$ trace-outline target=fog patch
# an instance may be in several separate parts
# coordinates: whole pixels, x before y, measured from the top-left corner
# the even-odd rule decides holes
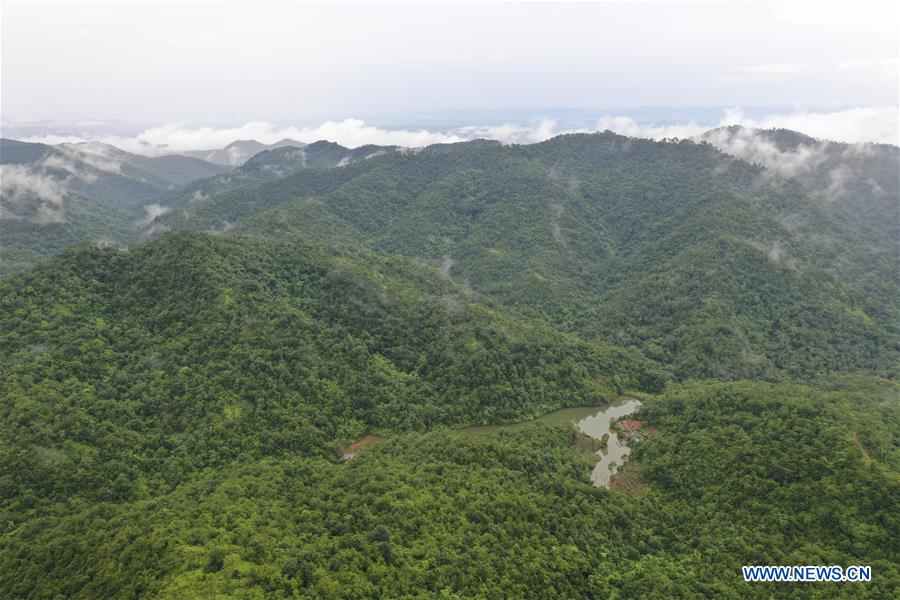
[[[95,173],[87,172],[79,168],[77,164],[70,158],[59,154],[51,154],[39,163],[40,168],[47,170],[56,170],[65,172],[86,182],[92,184],[96,182],[98,178]]]
[[[457,129],[453,132],[464,140],[483,139],[497,140],[505,144],[525,144],[541,142],[561,133],[573,133],[577,130],[561,131],[557,129],[557,124],[554,119],[544,118],[525,125],[509,124],[504,124],[489,126],[465,126]]]
[[[780,240],[776,240],[771,247],[768,252],[768,257],[771,262],[776,263],[780,263],[783,253],[781,244]]]
[[[685,139],[698,136],[710,128],[692,121],[679,124],[653,124],[639,123],[630,117],[620,116],[604,116],[597,123],[597,131],[611,131],[620,135],[657,140],[676,139]]]
[[[827,202],[833,202],[838,200],[843,197],[848,193],[847,186],[854,177],[851,169],[845,165],[841,165],[832,170],[828,176],[828,185],[823,189],[814,191],[814,194]]]
[[[5,205],[2,218],[15,218],[8,213],[11,206],[17,208],[18,216],[37,224],[65,223],[64,204],[75,181],[91,184],[97,183],[100,173],[117,174],[121,172],[121,163],[111,156],[115,149],[97,144],[85,144],[84,146],[62,145],[56,147],[31,165],[0,165],[0,197]]]
[[[103,144],[95,143],[84,143],[86,144],[72,145],[65,144],[57,147],[58,150],[74,160],[78,160],[97,170],[108,173],[117,174],[121,173],[122,162],[114,157],[114,153],[117,149],[109,147]]]
[[[230,231],[236,227],[237,223],[230,221],[225,221],[217,228],[209,228],[204,231],[211,235],[221,235],[226,233]]]
[[[36,224],[60,223],[65,221],[63,207],[64,199],[68,191],[65,182],[58,180],[47,174],[35,171],[20,165],[1,165],[0,170],[0,198],[5,206],[0,212],[5,218],[25,218]],[[31,215],[13,214],[6,214],[12,206],[22,210],[33,209]]]
[[[821,165],[827,157],[826,151],[827,143],[801,144],[793,150],[780,150],[774,141],[754,130],[740,127],[731,129],[720,129],[709,132],[702,138],[724,153],[734,156],[748,162],[762,166],[767,170],[785,177],[793,177],[811,172]]]
[[[92,241],[93,246],[100,249],[117,249],[122,250],[127,248],[127,246],[110,238],[104,237],[100,237],[102,238],[97,238]]]
[[[797,260],[788,256],[781,240],[776,240],[770,244],[766,242],[751,240],[746,241],[755,249],[765,254],[770,263],[781,266],[791,270],[797,270]]]
[[[107,157],[111,150],[99,144],[89,144],[79,145],[63,144],[54,148],[54,152],[43,158],[37,165],[40,170],[57,170],[62,171],[89,184],[97,183],[99,176],[95,171],[112,174],[121,174],[121,162]],[[103,148],[104,154],[101,154],[97,151],[86,151],[86,147]]]
[[[464,312],[467,307],[467,302],[465,298],[459,294],[445,293],[440,297],[440,301],[449,312],[454,315],[458,315]]]
[[[564,206],[557,203],[553,203],[549,205],[553,213],[552,231],[554,240],[565,248],[567,246],[566,241],[562,233],[562,230],[559,221],[562,217],[564,212]]]
[[[152,204],[146,205],[143,208],[145,212],[145,216],[139,221],[139,225],[144,228],[159,217],[172,211],[172,208],[155,203]]]
[[[449,279],[451,270],[455,264],[455,262],[449,254],[443,256],[439,267],[442,278]]]

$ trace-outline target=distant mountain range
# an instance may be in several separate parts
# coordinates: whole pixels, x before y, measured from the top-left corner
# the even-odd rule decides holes
[[[111,199],[121,198],[119,187],[127,187],[129,197],[150,197],[162,190],[178,187],[197,179],[222,173],[229,168],[195,158],[177,155],[152,157],[126,152],[114,146],[97,142],[51,145],[22,142],[3,138],[0,142],[0,164],[22,166],[35,173],[40,172],[50,176],[59,181],[66,180],[68,188],[77,193]]]
[[[897,214],[897,200],[900,195],[900,179],[898,175],[898,159],[900,155],[896,146],[881,144],[851,144],[818,140],[798,132],[784,129],[762,130],[733,126],[713,129],[699,138],[712,144],[722,151],[753,164],[758,164],[774,177],[799,183],[809,195],[826,203],[832,203],[842,206],[868,227],[888,240],[900,240],[900,219]]]
[[[900,258],[897,253],[899,147],[826,143],[793,131],[712,130],[700,139],[658,142],[605,133],[563,135],[530,146],[478,141],[413,149],[369,146],[351,149],[329,142],[264,149],[233,168],[185,156],[146,159],[96,144],[54,147],[3,140],[0,314],[0,586],[12,598],[376,597],[761,598],[780,592],[743,583],[735,565],[818,563],[873,566],[869,597],[891,597],[900,579],[896,564],[900,337]],[[633,417],[660,434],[636,438],[610,489],[595,489],[587,478],[598,449],[566,424],[524,422],[559,408],[596,405],[620,394],[639,394],[644,404]],[[341,460],[342,448],[358,440],[378,441],[351,460]]]
[[[853,147],[806,139],[802,145],[775,145],[771,133],[732,129],[726,136],[739,135],[780,154],[771,163],[745,153],[746,146],[732,144],[727,155],[708,142],[657,142],[605,133],[560,136],[536,145],[508,146],[486,141],[432,146],[416,152],[394,152],[338,170],[299,170],[206,197],[173,198],[172,210],[154,220],[154,230],[189,229],[352,246],[419,258],[503,304],[549,319],[569,330],[635,348],[684,377],[777,378],[784,372],[803,377],[840,368],[891,370],[898,359],[896,256],[890,230],[895,228],[900,200],[896,191],[897,147],[872,145]],[[854,193],[825,197],[830,176],[860,182]],[[798,173],[827,168],[823,155],[836,162],[817,179],[794,177],[783,169],[791,159]],[[812,341],[839,328],[841,344]],[[724,148],[729,140],[714,131],[715,142]]]
[[[192,181],[220,174],[230,169],[197,158],[175,155],[151,157],[129,153],[107,144],[93,142],[73,144],[49,145],[2,139],[0,143],[0,169],[2,184],[0,215],[2,219],[3,243],[0,249],[0,270],[6,272],[27,266],[73,243],[84,240],[118,244],[128,243],[141,222],[156,211],[153,198],[166,191],[180,188]]]
[[[235,142],[220,150],[188,153],[202,155],[224,163],[218,164],[197,156],[173,155],[150,157],[126,152],[111,145],[98,142],[52,145],[1,139],[0,144],[0,166],[3,176],[2,200],[3,244],[0,250],[0,272],[6,273],[26,267],[70,244],[85,240],[110,244],[127,244],[159,230],[155,219],[178,206],[235,188],[282,176],[296,170],[315,167],[336,167],[395,151],[397,147],[363,146],[352,150],[330,142],[321,141],[308,145],[287,139],[268,146],[252,140]]]
[[[215,164],[227,166],[238,166],[244,164],[248,159],[262,151],[285,147],[302,148],[307,144],[291,139],[283,139],[273,144],[264,144],[254,140],[241,140],[233,142],[221,149],[209,150],[185,151],[180,154],[201,159]]]
[[[230,168],[190,157],[145,158],[98,144],[52,147],[4,140],[4,272],[20,269],[76,241],[129,244],[176,229],[338,245],[406,256],[431,264],[486,297],[577,334],[636,350],[679,377],[752,378],[806,377],[838,369],[871,369],[887,375],[900,357],[896,251],[900,194],[896,175],[900,148],[884,145],[850,145],[821,141],[786,130],[761,131],[736,127],[711,130],[698,141],[658,142],[606,133],[565,135],[538,144],[513,146],[487,141],[437,145],[415,150],[372,146],[349,149],[324,140],[303,146],[279,143]],[[839,328],[841,344],[812,342]],[[239,142],[223,150],[261,148],[262,144]]]
[[[301,148],[288,146],[262,151],[234,169],[216,176],[198,180],[190,184],[163,194],[156,199],[158,203],[170,210],[194,204],[220,194],[270,180],[275,181],[292,173],[307,169],[340,167],[371,158],[398,151],[399,147],[365,145],[352,150],[332,142],[318,141]],[[148,223],[142,234],[145,235],[163,230],[167,227],[158,218]],[[331,174],[321,173],[320,177],[331,178]],[[228,224],[223,222],[222,227],[228,229]]]

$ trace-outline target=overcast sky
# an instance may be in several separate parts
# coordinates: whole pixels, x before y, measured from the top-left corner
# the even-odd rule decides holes
[[[896,107],[898,100],[898,12],[894,3],[794,4],[631,3],[569,4],[398,4],[178,3],[53,4],[33,2],[2,2],[2,116],[5,121],[119,119],[158,124],[237,125],[250,121],[289,122],[308,125],[326,119],[368,118],[373,115],[468,109],[576,107],[597,109],[642,106],[779,106],[801,111],[834,111],[857,107]]]

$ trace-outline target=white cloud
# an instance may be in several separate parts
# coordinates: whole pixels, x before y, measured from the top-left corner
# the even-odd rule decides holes
[[[138,222],[141,227],[148,225],[158,217],[171,211],[172,208],[155,203],[144,206],[145,216]]]
[[[877,142],[897,145],[900,140],[900,124],[897,107],[863,107],[830,112],[815,112],[799,111],[791,113],[773,114],[760,118],[749,118],[740,110],[727,111],[717,126],[739,125],[759,129],[784,128],[794,130],[819,139],[851,143]],[[609,116],[598,121],[598,130],[608,129],[623,135],[656,139],[677,137],[682,138],[696,137],[712,127],[693,122],[661,125],[639,123],[632,118]]]
[[[82,162],[96,169],[104,172],[117,174],[121,172],[121,162],[115,158],[115,149],[103,144],[95,143],[86,143],[77,145],[63,145],[58,149],[71,158]]]
[[[505,124],[490,126],[465,126],[454,130],[456,135],[464,139],[479,139],[479,138],[496,140],[506,143],[518,143],[523,144],[543,141],[561,133],[571,133],[575,130],[557,130],[557,124],[555,120],[545,118],[528,125]]]
[[[761,165],[771,172],[787,177],[795,176],[815,169],[826,157],[822,147],[818,145],[799,145],[796,149],[781,151],[775,143],[766,137],[758,135],[755,129],[742,128],[737,130],[719,129],[709,132],[703,136],[705,140],[724,152],[749,162]]]
[[[178,123],[173,123],[147,129],[134,137],[112,136],[102,136],[90,139],[115,146],[126,151],[148,155],[158,155],[194,150],[220,149],[237,140],[255,140],[268,145],[286,138],[309,142],[320,140],[329,140],[348,147],[356,147],[369,144],[416,147],[439,143],[453,143],[467,139],[456,134],[424,130],[385,129],[368,125],[361,119],[346,119],[342,121],[326,121],[315,127],[278,127],[269,122],[255,121],[231,128],[191,127]],[[74,136],[43,135],[23,138],[28,141],[50,144],[71,143],[87,141],[86,137]]]
[[[722,124],[734,124],[765,129],[774,128],[783,128],[795,130],[817,138],[850,143],[876,142],[898,145],[900,141],[900,119],[898,119],[898,106],[889,107],[863,107],[830,112],[812,112],[802,111],[786,114],[772,114],[759,119],[746,118],[740,111],[730,112]]]
[[[680,124],[666,124],[662,125],[639,123],[630,117],[620,116],[604,116],[597,122],[597,130],[602,131],[610,130],[621,135],[659,140],[669,138],[687,138],[694,137],[708,130],[710,126],[700,125],[693,121]]]
[[[884,70],[888,72],[892,72],[895,76],[898,65],[898,59],[894,58],[887,59],[851,60],[841,61],[836,64],[836,69],[842,71],[867,70]]]
[[[64,221],[63,208],[63,202],[66,191],[65,184],[45,174],[34,172],[26,167],[19,165],[1,165],[0,170],[0,196],[8,211],[9,205],[14,205],[27,208],[36,201],[34,216],[29,217],[32,221],[43,224]],[[16,218],[4,212],[4,217]]]
[[[93,144],[77,145],[61,145],[30,166],[18,165],[3,165],[0,169],[0,198],[4,206],[3,218],[26,218],[35,223],[43,224],[64,222],[64,202],[75,179],[91,184],[99,180],[98,170],[111,174],[120,172],[121,164],[109,156],[114,149]]]
[[[756,128],[789,128],[817,138],[852,143],[875,142],[897,144],[900,137],[897,106],[851,108],[834,111],[798,111],[753,118],[747,116],[740,110],[728,110],[717,123],[681,122],[660,124],[641,122],[627,116],[607,115],[597,121],[595,128],[560,128],[553,119],[541,119],[527,124],[517,123],[463,126],[441,131],[421,129],[389,129],[373,126],[360,119],[329,121],[310,127],[280,127],[268,122],[256,121],[229,128],[191,127],[175,123],[149,128],[132,137],[110,135],[90,137],[91,141],[103,142],[131,152],[154,156],[193,150],[208,150],[222,148],[235,141],[252,139],[269,144],[288,138],[309,143],[319,140],[333,141],[348,147],[356,147],[367,144],[390,145],[412,148],[438,143],[452,143],[480,138],[492,139],[507,143],[536,143],[564,133],[610,130],[623,135],[655,139],[674,138],[693,138],[716,126],[739,125]],[[106,149],[101,146],[78,146],[79,159],[101,170],[115,172],[116,164],[105,160]],[[27,141],[55,144],[88,141],[88,137],[72,136],[43,135],[22,138]]]
[[[804,71],[809,69],[811,65],[804,63],[778,63],[774,64],[768,64],[743,67],[736,69],[737,71],[754,74],[774,75],[789,74]]]

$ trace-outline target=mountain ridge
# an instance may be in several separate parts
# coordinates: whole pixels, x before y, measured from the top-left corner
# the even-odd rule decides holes
[[[236,140],[219,149],[207,150],[195,150],[181,151],[181,155],[198,158],[217,164],[235,168],[245,163],[248,159],[262,151],[285,147],[303,148],[307,144],[288,138],[284,138],[272,144],[265,144],[253,139],[245,140]]]
[[[897,351],[895,259],[884,236],[867,236],[868,223],[808,193],[801,181],[771,179],[763,166],[736,159],[706,143],[661,143],[604,133],[563,135],[535,145],[505,146],[494,144],[438,145],[412,153],[395,153],[333,171],[301,170],[192,203],[159,218],[168,227],[323,240],[328,235],[378,251],[404,254],[446,267],[448,273],[501,302],[566,322],[565,328],[638,348],[695,376],[776,377],[783,369],[810,377],[824,364],[836,369],[848,359],[857,369],[873,363],[863,341],[868,335],[889,351],[876,363],[887,366]],[[796,310],[804,293],[855,341],[851,347],[809,360],[801,352],[811,341],[795,344],[765,323],[775,312]],[[710,358],[687,364],[679,356],[695,355],[715,339],[714,330],[685,345],[682,322],[709,322],[714,314],[735,339],[715,342]],[[655,302],[680,317],[661,321],[653,314]],[[661,277],[681,291],[663,293],[654,285]],[[785,322],[804,322],[800,315],[784,315]],[[653,322],[654,342],[642,341]],[[704,290],[701,280],[711,275],[712,290]],[[772,285],[773,295],[760,295],[759,289]],[[634,295],[657,298],[649,305]],[[720,371],[722,353],[730,357]]]

